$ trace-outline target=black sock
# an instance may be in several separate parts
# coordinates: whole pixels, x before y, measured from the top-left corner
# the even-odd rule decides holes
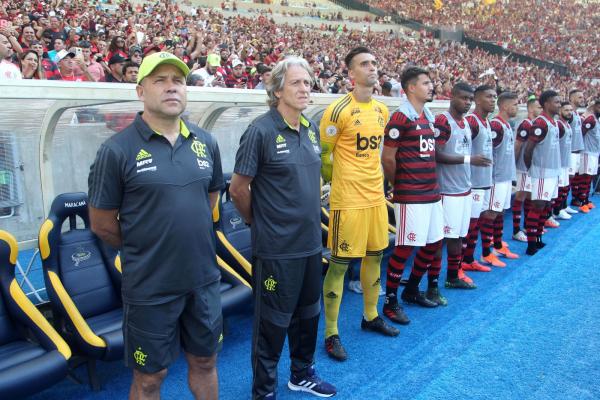
[[[398,304],[397,297],[395,293],[386,293],[384,306],[393,306],[397,304]]]
[[[458,277],[458,270],[452,269],[448,269],[447,272],[447,280],[457,279]]]
[[[491,254],[491,250],[488,248],[483,247],[482,250],[482,255],[485,257],[489,256]]]
[[[422,277],[417,276],[413,273],[411,273],[406,286],[406,291],[413,294],[419,292],[419,286],[418,288],[421,278]]]
[[[437,288],[438,286],[438,284],[439,276],[429,276],[428,274],[428,288]]]

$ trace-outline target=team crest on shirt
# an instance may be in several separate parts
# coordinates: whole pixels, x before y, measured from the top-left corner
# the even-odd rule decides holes
[[[395,139],[397,139],[398,138],[400,134],[398,129],[394,128],[391,128],[388,133],[390,138]]]
[[[452,231],[451,227],[447,225],[445,226],[444,227],[444,234],[450,234]]]
[[[207,157],[206,152],[206,144],[202,143],[198,139],[194,139],[191,145],[191,150],[195,153],[197,157],[201,158],[205,158]]]
[[[339,245],[339,249],[343,252],[349,252],[351,250],[351,246],[344,240]]]
[[[480,201],[481,196],[477,193],[473,193],[473,201],[478,202]]]
[[[412,232],[411,232],[407,234],[407,239],[412,242],[415,242],[417,238],[417,237],[416,233]]]

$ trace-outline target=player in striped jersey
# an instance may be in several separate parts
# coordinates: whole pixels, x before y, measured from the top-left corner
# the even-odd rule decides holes
[[[581,158],[581,153],[584,149],[584,145],[582,131],[582,119],[578,111],[579,108],[585,107],[585,100],[583,92],[578,89],[574,89],[569,92],[569,101],[573,107],[573,118],[570,124],[572,128],[571,157],[568,171],[569,175],[569,180],[572,196],[571,205],[576,208],[567,207],[566,211],[571,214],[576,214],[580,211],[574,209],[582,206],[578,199],[580,195],[580,188],[583,184],[582,179],[583,177],[579,174],[579,170]]]
[[[527,105],[527,118],[520,122],[516,129],[515,152],[517,179],[516,190],[512,205],[513,229],[513,239],[522,242],[527,242],[527,237],[523,227],[521,230],[521,218],[523,207],[525,216],[531,207],[531,180],[524,162],[523,156],[525,147],[524,145],[527,141],[532,122],[542,111],[536,96],[533,95],[528,98]]]
[[[408,99],[393,114],[385,129],[384,147],[382,157],[385,176],[389,182],[394,183],[393,199],[396,217],[396,238],[394,251],[388,263],[385,303],[383,309],[384,314],[394,322],[403,323],[407,319],[397,301],[397,291],[406,261],[415,247],[419,247],[409,279],[401,297],[405,302],[418,304],[425,307],[437,307],[438,303],[430,300],[419,290],[418,285],[440,247],[443,236],[443,213],[436,173],[434,125],[434,116],[424,104],[432,100],[433,84],[426,70],[416,67],[410,67],[402,73],[401,83]]]

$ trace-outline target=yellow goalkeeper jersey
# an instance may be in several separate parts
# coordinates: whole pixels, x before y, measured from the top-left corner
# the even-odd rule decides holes
[[[321,143],[333,146],[332,156],[333,166],[330,199],[330,209],[335,210],[368,208],[385,203],[383,184],[383,175],[380,152],[383,143],[384,129],[389,117],[389,112],[385,104],[372,98],[368,103],[358,103],[350,93],[337,100],[327,108],[321,120],[320,127]]]

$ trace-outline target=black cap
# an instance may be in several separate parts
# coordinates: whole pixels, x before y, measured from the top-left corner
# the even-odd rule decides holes
[[[118,63],[123,63],[127,61],[127,59],[126,59],[119,54],[117,53],[118,54],[114,54],[109,60],[108,65],[110,65]]]

